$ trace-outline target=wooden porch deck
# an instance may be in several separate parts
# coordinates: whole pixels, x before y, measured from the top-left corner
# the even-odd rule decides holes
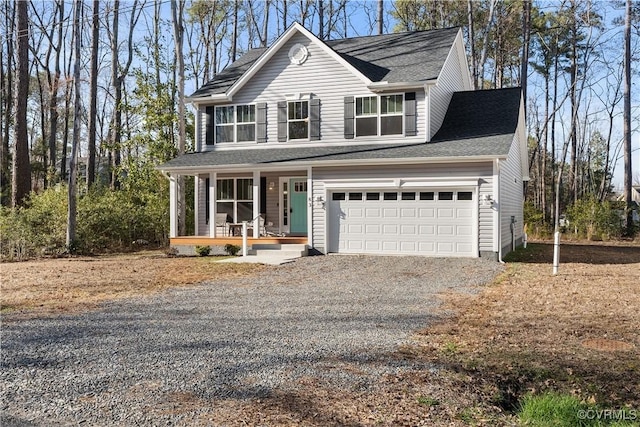
[[[181,236],[170,238],[170,245],[191,246],[197,245],[200,246],[208,245],[213,246],[222,246],[227,244],[242,245],[242,236],[228,236],[212,238],[205,236]],[[308,237],[285,237],[263,236],[259,238],[248,237],[248,245],[257,244],[308,244]]]

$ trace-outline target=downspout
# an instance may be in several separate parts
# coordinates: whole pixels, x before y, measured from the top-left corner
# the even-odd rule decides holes
[[[505,263],[502,258],[501,229],[501,209],[500,186],[500,159],[496,159],[497,183],[497,193],[498,205],[497,203],[498,215],[497,237],[498,251],[498,262],[502,264],[506,264]]]

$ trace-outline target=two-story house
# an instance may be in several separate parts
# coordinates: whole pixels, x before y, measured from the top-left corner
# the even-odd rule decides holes
[[[220,244],[231,240],[229,227],[213,219],[223,217],[227,223],[252,222],[252,243],[260,239],[297,238],[319,253],[397,254],[499,258],[522,240],[523,180],[527,180],[526,134],[520,88],[472,91],[462,32],[459,28],[391,34],[322,41],[299,24],[294,24],[268,48],[251,50],[188,98],[197,109],[196,123],[197,145],[195,152],[179,156],[159,168],[171,178],[171,245]],[[177,236],[176,176],[195,176],[196,236]]]

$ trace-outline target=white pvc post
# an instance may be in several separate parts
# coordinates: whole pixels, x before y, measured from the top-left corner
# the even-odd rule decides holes
[[[561,232],[557,231],[554,234],[554,244],[553,265],[553,275],[557,275],[558,271],[559,263],[560,238],[560,233]]]
[[[527,247],[527,242],[528,238],[527,233],[524,233],[524,242],[523,240],[524,249],[528,248]]]
[[[248,240],[247,236],[248,230],[248,225],[247,221],[243,221],[242,224],[242,256],[245,257],[248,255]]]

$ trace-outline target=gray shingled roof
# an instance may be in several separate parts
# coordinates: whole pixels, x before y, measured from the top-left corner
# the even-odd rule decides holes
[[[454,94],[441,128],[430,143],[369,145],[333,146],[327,141],[327,146],[311,147],[294,147],[278,146],[271,148],[213,151],[198,153],[189,153],[176,158],[159,167],[168,171],[183,168],[230,167],[244,165],[264,165],[301,163],[309,164],[343,160],[415,159],[422,161],[447,157],[473,157],[480,156],[499,157],[507,155],[517,128],[521,92],[519,88],[458,92]]]
[[[364,75],[374,82],[385,81],[390,83],[403,82],[423,82],[437,78],[456,37],[459,29],[455,27],[446,29],[419,31],[360,37],[326,41],[327,45]],[[195,91],[190,97],[199,97],[225,93],[260,57],[268,49],[261,48],[250,50],[239,59],[217,74],[215,78]]]

